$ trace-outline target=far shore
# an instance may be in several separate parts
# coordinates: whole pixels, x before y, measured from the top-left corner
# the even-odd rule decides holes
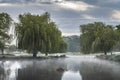
[[[64,55],[60,55],[48,56],[39,56],[35,57],[31,56],[20,56],[8,55],[10,54],[6,55],[7,54],[3,55],[0,55],[0,60],[28,60],[41,59],[46,59],[59,58],[65,58],[67,56],[63,54]]]
[[[84,55],[80,53],[74,54],[70,53],[64,54],[65,53],[61,54],[50,54],[47,56],[44,55],[46,54],[40,54],[36,57],[33,57],[32,54],[16,55],[14,54],[3,54],[5,55],[0,54],[0,61],[5,60],[37,60],[48,59],[61,58],[67,58],[68,56],[66,55],[71,55],[75,56],[73,55],[78,56],[82,56]],[[97,54],[90,54],[87,56],[93,56],[100,59],[104,60],[108,60],[118,62],[120,62],[120,54],[114,54],[110,55],[112,54],[104,55],[103,53],[99,53]]]

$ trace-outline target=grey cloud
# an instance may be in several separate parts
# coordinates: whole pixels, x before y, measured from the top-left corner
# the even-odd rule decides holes
[[[45,3],[54,2],[62,2],[59,0],[0,0],[1,3],[30,3],[28,2],[34,3],[39,2],[37,3],[42,2],[44,3],[45,1]]]
[[[21,14],[29,12],[33,14],[41,14],[45,12],[46,11],[50,13],[53,21],[57,24],[59,29],[64,33],[68,33],[69,34],[73,33],[74,34],[78,33],[79,35],[79,27],[82,23],[83,24],[94,22],[98,22],[99,21],[104,22],[108,24],[115,25],[120,23],[115,21],[110,20],[110,18],[112,14],[113,11],[120,8],[119,1],[120,3],[120,0],[115,0],[113,1],[115,2],[111,2],[114,0],[64,0],[65,1],[75,2],[76,3],[80,1],[84,2],[88,4],[93,5],[96,7],[85,11],[74,11],[76,10],[62,8],[57,5],[56,6],[56,2],[58,4],[62,2],[63,1],[57,0],[0,0],[1,3],[7,3],[14,4],[11,6],[0,6],[0,12],[5,12],[9,13],[16,21],[18,15]],[[84,15],[88,15],[93,17],[96,19],[87,19],[82,16]],[[30,3],[32,4],[29,4]]]
[[[120,4],[119,6],[120,0],[82,0],[80,1],[85,1],[85,2],[93,5],[98,6],[102,8],[106,8],[105,7],[114,9],[115,8],[120,8]]]
[[[75,2],[80,1],[82,1],[92,5],[98,6],[104,8],[105,7],[114,9],[115,8],[119,9],[120,7],[119,2],[120,4],[120,0],[65,0],[68,1],[77,1]]]

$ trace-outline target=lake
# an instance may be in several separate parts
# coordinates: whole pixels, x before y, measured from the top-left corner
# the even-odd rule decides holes
[[[115,62],[103,60],[98,59],[93,56],[69,56],[66,58],[55,58],[51,59],[35,60],[37,59],[31,60],[4,60],[0,61],[0,80],[120,80],[120,64]]]

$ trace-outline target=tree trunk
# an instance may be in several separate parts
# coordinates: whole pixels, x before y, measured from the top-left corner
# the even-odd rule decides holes
[[[111,50],[111,54],[112,56],[112,52]]]
[[[37,57],[37,53],[33,53],[33,57]]]
[[[2,55],[4,55],[4,49],[1,49]]]
[[[48,53],[46,51],[45,56],[48,56]]]
[[[35,57],[36,59],[37,55],[37,50],[35,48],[33,51],[33,57]]]
[[[104,54],[107,55],[107,53],[108,52],[104,51]]]

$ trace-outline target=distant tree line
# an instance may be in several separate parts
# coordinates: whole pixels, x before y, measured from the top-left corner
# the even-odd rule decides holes
[[[15,34],[17,38],[17,48],[19,49],[26,50],[30,53],[33,53],[33,56],[36,57],[39,50],[41,53],[45,53],[47,55],[49,53],[60,53],[65,52],[67,48],[67,44],[64,41],[62,37],[61,32],[57,27],[57,25],[53,22],[52,22],[50,18],[50,14],[46,12],[47,13],[45,13],[41,15],[33,15],[29,13],[21,15],[20,13],[19,18],[19,19],[18,23],[13,24],[15,25]],[[4,13],[0,13],[0,48],[3,53],[3,50],[7,39],[11,38],[10,37],[8,34],[8,31],[10,27],[12,19],[11,18],[9,15],[10,14]]]
[[[80,36],[74,35],[70,36],[64,36],[63,38],[66,43],[67,43],[67,52],[80,52]]]
[[[109,25],[107,25],[101,22],[96,22],[92,23],[86,24],[80,26],[81,33],[82,33],[80,37],[81,41],[80,40],[81,46],[81,51],[86,54],[92,53],[103,52],[104,52],[105,56],[107,53],[108,52],[112,52],[113,48],[119,43],[120,43],[120,25],[115,26]]]

